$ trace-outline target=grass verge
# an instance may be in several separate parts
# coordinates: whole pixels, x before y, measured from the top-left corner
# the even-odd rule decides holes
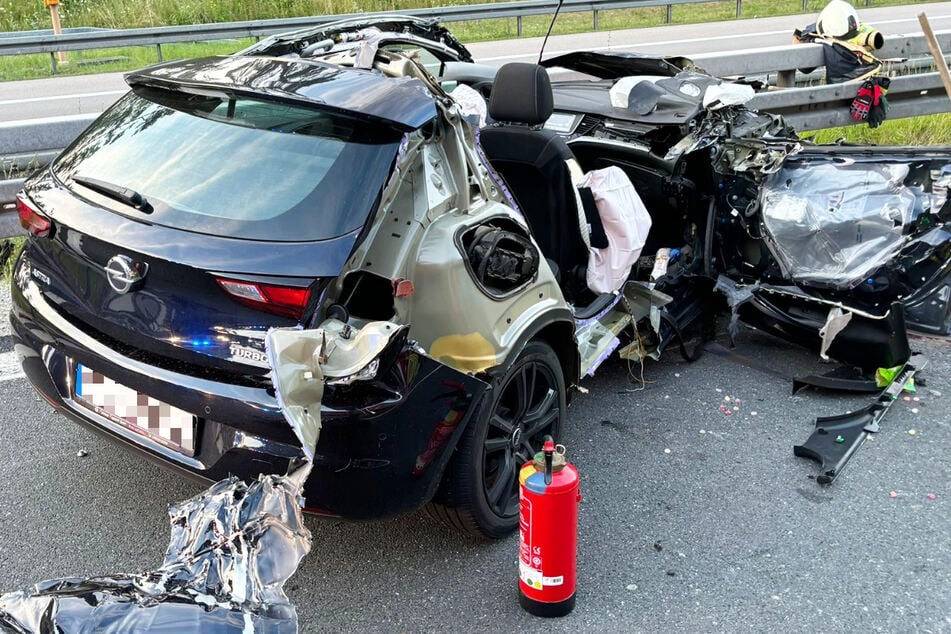
[[[0,240],[0,280],[10,280],[15,262],[26,241],[26,236],[19,236]]]
[[[803,133],[803,137],[811,138],[817,143],[833,143],[840,139],[856,144],[927,146],[951,145],[951,113],[901,119],[887,120],[878,128],[872,129],[865,125],[858,125],[826,129],[810,133]]]

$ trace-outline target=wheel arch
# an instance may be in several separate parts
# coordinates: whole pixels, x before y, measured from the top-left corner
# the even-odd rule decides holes
[[[511,363],[516,359],[528,343],[534,340],[541,340],[550,346],[558,357],[566,387],[570,393],[572,386],[577,384],[580,379],[580,355],[575,335],[575,322],[568,309],[554,309],[537,316],[529,326],[522,328],[508,348],[509,352],[503,363],[487,370],[482,375],[491,386],[495,380],[506,372]]]
[[[476,537],[497,539],[507,535],[517,528],[517,508],[514,516],[509,513],[511,503],[507,501],[499,511],[495,505],[500,503],[495,494],[489,492],[502,483],[502,494],[510,481],[517,488],[517,471],[533,452],[524,453],[525,446],[536,447],[541,434],[546,433],[558,437],[565,418],[571,376],[577,373],[579,364],[577,350],[572,346],[574,327],[572,320],[557,320],[527,330],[512,347],[513,353],[506,361],[483,374],[488,387],[483,394],[478,414],[469,419],[464,430],[453,447],[453,454],[445,469],[439,486],[426,510],[429,515],[444,525]],[[525,384],[530,386],[524,411],[509,407],[500,411],[502,422],[514,415],[513,429],[529,435],[518,444],[499,446],[496,436],[493,449],[487,449],[485,438],[491,428],[500,429],[499,423],[492,423],[494,407],[509,394],[509,389],[520,390],[516,376],[526,367],[537,364],[547,358],[544,363],[551,371],[541,370],[550,377],[550,386],[560,385],[561,398],[543,405],[548,397],[543,397],[536,405],[547,408],[558,407],[559,418],[538,417],[528,428],[521,421],[537,394],[535,378]],[[500,463],[497,454],[505,451],[514,452]],[[508,438],[509,430],[502,426],[502,438]],[[518,443],[519,435],[512,435],[512,443]],[[558,377],[556,368],[563,374]],[[490,484],[486,478],[495,479]]]
[[[571,387],[577,384],[580,379],[580,356],[576,340],[574,335],[575,329],[573,321],[564,321],[560,320],[546,325],[539,329],[531,339],[539,339],[545,342],[555,351],[561,366],[566,387],[566,399],[570,404],[572,391]]]

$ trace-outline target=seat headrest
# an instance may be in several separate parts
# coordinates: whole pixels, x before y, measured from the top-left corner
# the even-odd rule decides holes
[[[497,73],[493,84],[488,108],[490,116],[497,121],[537,125],[545,122],[550,116],[553,110],[553,97],[549,78],[546,68],[535,64],[521,63],[510,63],[501,67]]]

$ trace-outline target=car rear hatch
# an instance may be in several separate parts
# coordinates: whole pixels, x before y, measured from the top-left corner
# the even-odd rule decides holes
[[[37,230],[26,251],[19,282],[33,284],[62,317],[124,355],[189,374],[206,374],[217,368],[249,376],[265,372],[264,335],[269,327],[308,322],[325,284],[339,273],[377,202],[397,152],[402,134],[391,125],[297,103],[205,90],[181,90],[139,85],[96,121],[46,172],[28,182],[20,213],[51,223],[48,233]]]

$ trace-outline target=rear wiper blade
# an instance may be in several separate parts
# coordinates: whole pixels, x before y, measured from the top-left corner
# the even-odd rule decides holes
[[[146,198],[139,193],[129,188],[124,187],[98,179],[84,176],[74,175],[72,180],[102,194],[125,203],[144,213],[151,213],[153,208]]]

